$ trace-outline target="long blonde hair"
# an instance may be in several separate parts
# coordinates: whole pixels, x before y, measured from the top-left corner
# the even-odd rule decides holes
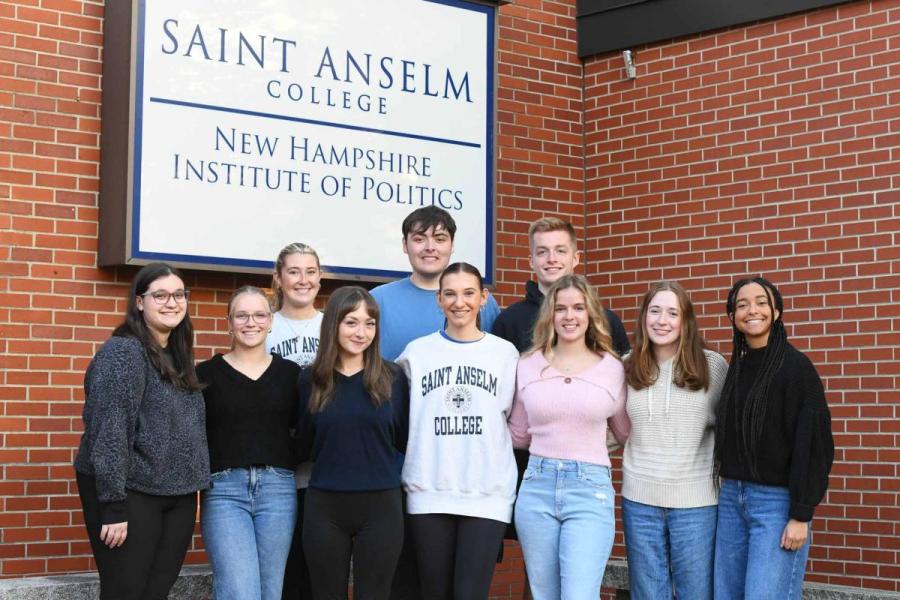
[[[295,242],[287,245],[280,251],[275,262],[272,280],[272,288],[274,295],[274,311],[276,312],[282,309],[284,295],[283,290],[279,282],[281,275],[281,271],[284,267],[285,261],[288,256],[295,254],[303,254],[313,256],[315,259],[317,267],[321,271],[320,259],[316,251],[309,245],[299,242]]]
[[[557,342],[557,336],[554,324],[554,317],[557,294],[562,290],[572,288],[583,294],[588,315],[588,326],[585,335],[585,342],[589,350],[597,354],[610,354],[618,358],[612,344],[609,326],[604,310],[596,293],[583,276],[577,275],[564,275],[551,286],[542,302],[533,333],[533,344],[526,354],[542,351],[548,362],[552,360],[553,350]]]

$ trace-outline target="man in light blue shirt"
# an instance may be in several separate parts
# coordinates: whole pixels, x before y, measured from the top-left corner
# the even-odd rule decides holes
[[[413,273],[408,277],[376,287],[371,292],[379,305],[381,349],[382,356],[388,360],[394,360],[400,355],[410,341],[442,329],[444,325],[444,316],[436,300],[440,275],[450,262],[456,228],[453,218],[447,211],[435,206],[427,206],[409,213],[402,225],[402,247],[409,260]],[[495,299],[490,294],[481,312],[481,330],[490,332],[494,321],[500,311]]]

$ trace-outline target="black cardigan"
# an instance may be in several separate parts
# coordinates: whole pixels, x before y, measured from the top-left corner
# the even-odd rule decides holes
[[[720,453],[720,475],[726,478],[789,488],[791,502],[789,518],[806,522],[811,520],[816,506],[822,501],[828,486],[828,478],[834,458],[834,447],[831,428],[831,419],[822,384],[813,364],[805,355],[788,344],[782,366],[775,375],[770,386],[761,439],[756,452],[756,470],[758,477],[752,476],[750,467],[741,461],[738,440],[742,434],[740,419],[734,419],[735,411],[742,410],[749,389],[758,376],[766,348],[751,349],[742,360],[740,376],[737,387],[736,402],[730,406],[721,426],[724,439]]]

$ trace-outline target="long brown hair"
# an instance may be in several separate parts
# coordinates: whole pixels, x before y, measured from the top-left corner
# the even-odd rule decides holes
[[[708,365],[704,351],[706,345],[699,332],[692,303],[685,288],[675,281],[661,281],[653,284],[644,296],[635,329],[634,347],[625,362],[626,383],[637,391],[652,386],[657,379],[659,370],[646,327],[646,317],[653,298],[662,291],[672,291],[678,300],[681,322],[681,331],[678,345],[673,364],[673,381],[676,386],[693,390],[708,390],[710,381]]]
[[[584,296],[588,317],[588,326],[585,335],[585,343],[590,350],[597,354],[609,354],[617,358],[618,356],[613,348],[609,325],[605,313],[598,296],[585,278],[579,275],[570,274],[560,277],[549,289],[541,305],[533,334],[533,345],[527,354],[541,351],[549,363],[552,359],[553,349],[557,342],[557,336],[554,325],[554,319],[556,300],[559,291],[571,288],[577,290]]]
[[[388,364],[380,356],[380,327],[378,306],[373,297],[364,288],[357,286],[344,286],[334,291],[327,302],[321,327],[320,344],[316,357],[310,367],[312,390],[308,408],[312,413],[321,412],[333,398],[336,385],[336,377],[335,372],[338,366],[340,346],[338,341],[339,327],[346,315],[362,306],[371,318],[376,320],[376,332],[371,344],[363,353],[363,383],[374,406],[380,406],[389,400],[390,390],[394,375]]]
[[[159,372],[163,378],[182,390],[195,391],[202,389],[194,367],[193,342],[193,329],[186,302],[185,307],[185,315],[181,322],[170,332],[166,349],[162,348],[148,327],[137,305],[137,298],[146,293],[152,283],[158,279],[173,275],[184,281],[182,274],[175,268],[163,262],[156,262],[143,266],[134,277],[129,293],[124,321],[114,331],[112,335],[119,337],[134,337],[141,342],[151,363]]]

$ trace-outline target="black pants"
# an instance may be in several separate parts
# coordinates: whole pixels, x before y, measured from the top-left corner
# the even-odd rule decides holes
[[[415,544],[423,600],[487,600],[498,552],[506,527],[506,523],[490,519],[444,514],[422,514],[409,516]]]
[[[101,588],[100,600],[165,600],[179,573],[192,537],[197,511],[197,493],[178,496],[156,496],[128,490],[126,500],[128,527],[126,540],[122,546],[110,550],[100,539],[102,523],[101,510],[94,478],[80,473],[75,473],[89,539],[99,572]]]
[[[411,531],[410,517],[406,512],[406,493],[403,491],[404,533],[403,545],[394,575],[390,595],[390,600],[420,600],[420,588],[414,541]]]
[[[302,545],[302,528],[306,488],[299,488],[297,492],[297,522],[295,527],[290,550],[286,564],[282,596],[282,600],[312,600],[313,597],[309,573]]]
[[[393,575],[403,542],[403,516],[400,489],[368,492],[329,492],[310,488],[306,495],[302,538],[315,600],[345,600],[348,596],[348,583],[351,553],[353,558],[354,600],[387,600]]]

